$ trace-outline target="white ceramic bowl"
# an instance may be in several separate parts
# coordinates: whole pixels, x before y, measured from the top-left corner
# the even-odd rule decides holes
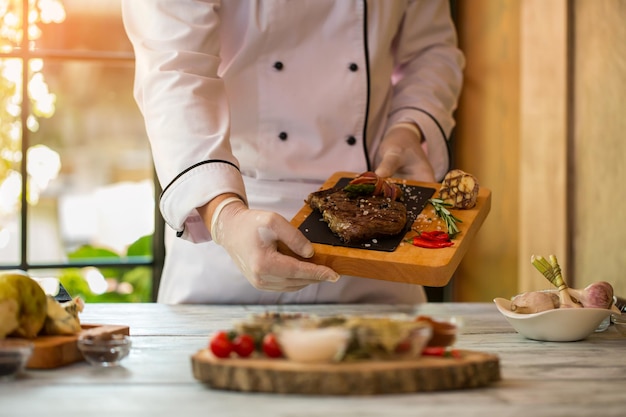
[[[541,341],[560,342],[572,342],[584,339],[594,332],[601,322],[613,312],[609,309],[593,308],[561,308],[530,314],[519,314],[511,311],[511,300],[495,297],[494,301],[498,309],[517,332],[529,339]]]

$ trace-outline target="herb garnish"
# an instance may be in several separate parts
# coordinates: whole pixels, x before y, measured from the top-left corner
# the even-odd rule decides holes
[[[438,216],[446,223],[447,231],[450,236],[450,238],[454,238],[460,231],[458,228],[457,223],[462,223],[462,221],[453,215],[448,209],[449,207],[453,207],[453,205],[449,203],[444,202],[444,200],[435,198],[432,198],[427,201],[433,205],[435,211]]]

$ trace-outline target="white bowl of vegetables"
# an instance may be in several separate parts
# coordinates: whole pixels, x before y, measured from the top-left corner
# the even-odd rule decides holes
[[[498,309],[517,332],[528,339],[553,342],[570,342],[582,340],[592,334],[604,319],[611,315],[613,310],[604,308],[557,308],[536,313],[516,313],[511,310],[511,300],[497,297],[494,301]]]
[[[500,298],[493,299],[497,308],[516,331],[528,339],[552,342],[570,342],[582,340],[592,334],[605,319],[615,312],[613,288],[610,283],[603,281],[593,283],[581,290],[568,287],[563,278],[555,255],[550,255],[549,260],[539,256],[530,258],[532,263],[551,283],[555,285],[556,289],[543,291],[532,291],[519,294],[510,299]]]

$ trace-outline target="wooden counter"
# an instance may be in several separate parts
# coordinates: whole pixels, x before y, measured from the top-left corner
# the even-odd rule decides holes
[[[456,347],[498,354],[502,380],[484,388],[396,395],[352,396],[309,396],[245,393],[213,390],[193,378],[190,356],[207,344],[209,334],[219,329],[228,328],[233,322],[251,313],[277,309],[270,306],[170,306],[158,304],[90,304],[82,315],[84,323],[129,325],[133,346],[131,353],[120,368],[96,369],[83,362],[52,370],[29,370],[17,380],[0,382],[0,416],[13,417],[125,416],[180,417],[207,416],[308,416],[483,416],[488,415],[525,416],[622,416],[626,408],[626,339],[612,325],[606,332],[594,334],[584,341],[568,343],[537,342],[525,339],[516,333],[491,303],[428,303],[419,307],[419,313],[440,317],[456,317],[464,323]],[[320,305],[316,306],[281,306],[281,311],[301,311],[319,314],[362,313],[412,311],[412,307],[376,305]]]

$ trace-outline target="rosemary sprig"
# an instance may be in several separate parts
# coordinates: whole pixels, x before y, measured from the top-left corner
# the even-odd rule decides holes
[[[453,215],[448,209],[448,207],[452,207],[453,205],[442,200],[437,198],[432,198],[427,201],[434,207],[434,209],[436,214],[445,222],[447,229],[450,238],[454,238],[460,231],[456,223],[462,223],[462,221]]]

